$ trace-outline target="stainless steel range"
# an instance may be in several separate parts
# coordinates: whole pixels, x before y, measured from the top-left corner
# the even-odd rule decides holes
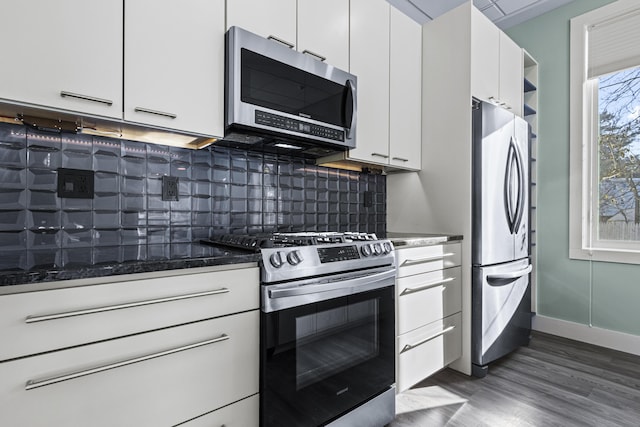
[[[214,241],[237,247],[246,247],[260,251],[261,263],[261,425],[265,427],[298,426],[385,426],[395,417],[394,290],[396,273],[394,248],[390,241],[377,239],[374,234],[354,233],[277,233],[270,236],[219,236]]]

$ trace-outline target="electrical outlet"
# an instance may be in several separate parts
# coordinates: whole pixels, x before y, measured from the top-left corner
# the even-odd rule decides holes
[[[71,169],[65,168],[57,168],[57,193],[58,197],[63,198],[94,199],[94,171],[88,170]]]
[[[373,207],[374,193],[373,191],[365,191],[364,194],[364,207]]]
[[[179,201],[179,177],[163,176],[162,179],[162,201]]]

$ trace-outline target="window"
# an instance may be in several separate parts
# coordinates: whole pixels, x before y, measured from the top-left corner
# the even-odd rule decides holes
[[[620,0],[571,20],[571,70],[570,79],[571,103],[570,242],[570,258],[640,264],[640,46],[637,41],[640,37],[640,4],[635,0]]]

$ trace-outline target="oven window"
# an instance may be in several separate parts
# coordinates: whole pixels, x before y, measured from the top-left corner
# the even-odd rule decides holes
[[[296,386],[298,390],[327,378],[338,372],[343,371],[376,357],[379,352],[379,341],[378,332],[376,327],[378,314],[378,299],[359,302],[351,305],[331,308],[296,318]]]
[[[305,118],[311,119],[341,127],[349,127],[351,120],[351,102],[347,102],[348,91],[346,84],[339,84],[248,50],[241,48],[241,98],[243,102],[267,108]]]

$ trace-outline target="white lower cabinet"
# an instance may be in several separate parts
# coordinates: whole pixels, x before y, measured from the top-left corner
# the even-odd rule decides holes
[[[217,410],[180,425],[182,427],[257,427],[258,423],[259,405],[259,398],[257,394],[248,398]]]
[[[398,368],[396,384],[398,392],[403,391],[441,369],[461,356],[462,345],[461,326],[461,312],[446,318],[442,319],[398,337]]]
[[[62,426],[68,427],[105,426],[171,426],[257,393],[258,389],[258,310],[161,330],[29,357],[0,364],[0,419],[5,420],[1,424],[15,427]]]
[[[414,275],[397,279],[398,296],[397,300],[398,308],[398,333],[402,334],[461,311],[461,267],[447,269]]]
[[[238,268],[223,266],[204,271],[150,278],[143,274],[116,277],[119,282],[94,284],[0,296],[0,333],[3,338],[0,353],[0,426],[25,427],[174,426],[188,421],[194,425],[258,426],[258,415],[255,400],[241,404],[242,400],[257,396],[259,389],[259,283],[257,267]],[[61,282],[53,286],[72,285]]]
[[[396,284],[396,297],[397,359],[396,385],[397,392],[402,392],[441,369],[461,356],[462,347],[461,322],[462,299],[461,244],[457,242],[438,245],[410,247],[397,249],[396,254],[398,262],[398,276]]]

